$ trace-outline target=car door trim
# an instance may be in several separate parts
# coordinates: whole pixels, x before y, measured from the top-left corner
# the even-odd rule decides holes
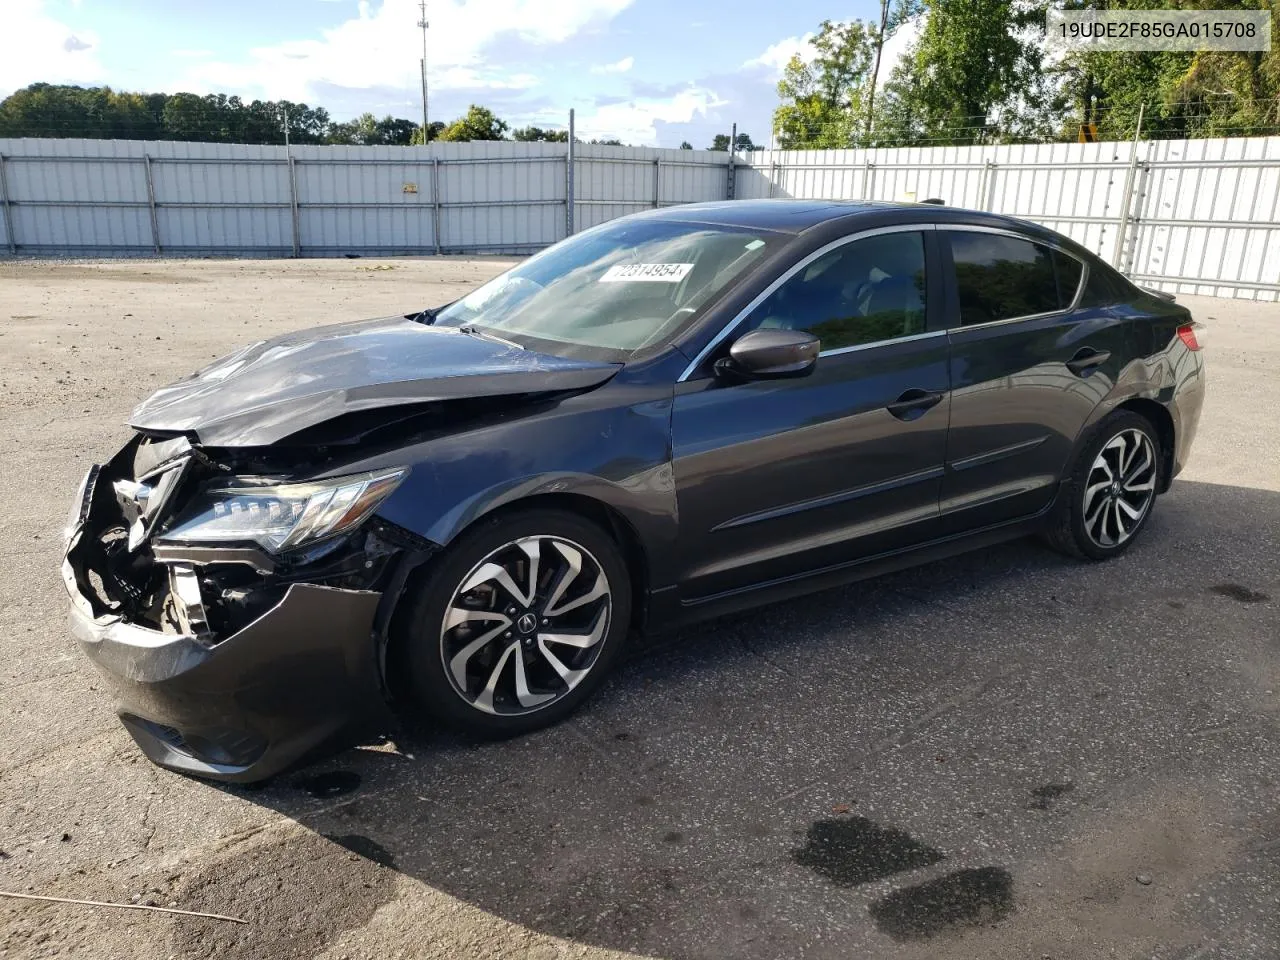
[[[677,379],[676,383],[685,382],[701,365],[709,354],[717,347],[769,296],[788,280],[815,260],[831,251],[849,243],[879,235],[908,232],[926,233],[940,229],[936,223],[923,224],[902,224],[873,228],[838,238],[811,252],[782,273],[741,310],[698,353]],[[929,331],[923,334],[918,334],[823,352],[820,357],[853,349],[883,345],[889,343],[942,333],[947,331]]]
[[[821,497],[792,503],[740,516],[723,522],[712,528],[711,533],[762,522],[845,502],[930,480],[939,478],[945,473],[942,465],[906,474]]]
[[[1043,435],[986,451],[947,463],[948,468],[953,471],[961,471],[995,462],[1038,447],[1048,439],[1048,435]]]

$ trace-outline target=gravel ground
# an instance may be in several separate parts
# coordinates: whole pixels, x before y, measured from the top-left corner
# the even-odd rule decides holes
[[[571,723],[510,743],[475,747],[436,733],[399,733],[255,789],[219,787],[161,771],[144,760],[116,721],[96,675],[67,637],[57,538],[71,492],[88,463],[117,449],[130,406],[153,388],[250,339],[324,322],[399,312],[453,297],[504,267],[504,260],[443,259],[411,261],[0,263],[0,890],[221,912],[249,923],[0,899],[0,956],[112,958],[686,958],[1130,958],[1256,960],[1280,957],[1280,304],[1183,298],[1206,324],[1210,390],[1193,459],[1131,552],[1106,566],[1071,563],[1029,542],[1013,543],[649,641]]]

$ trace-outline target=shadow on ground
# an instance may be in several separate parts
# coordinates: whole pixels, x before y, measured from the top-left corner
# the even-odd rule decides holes
[[[741,615],[645,643],[574,720],[517,741],[476,746],[440,733],[389,732],[388,743],[350,751],[241,795],[304,823],[311,833],[256,853],[253,862],[214,864],[218,882],[195,883],[194,908],[243,914],[270,900],[280,874],[301,898],[344,904],[341,919],[315,909],[270,944],[231,925],[186,928],[214,956],[311,956],[336,930],[364,920],[391,897],[395,871],[525,928],[585,943],[669,958],[900,955],[1072,956],[1189,955],[1207,942],[1238,958],[1280,952],[1280,923],[1266,905],[1280,896],[1280,824],[1271,801],[1280,782],[1280,541],[1280,493],[1182,482],[1159,505],[1145,537],[1124,557],[1105,565],[1074,564],[1027,540]]]

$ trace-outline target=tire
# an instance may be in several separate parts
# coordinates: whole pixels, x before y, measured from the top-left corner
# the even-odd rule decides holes
[[[1160,478],[1161,450],[1158,435],[1149,420],[1133,411],[1117,410],[1099,423],[1073,464],[1068,482],[1063,486],[1043,538],[1052,546],[1069,556],[1095,561],[1106,560],[1127,550],[1145,527],[1156,499]]]
[[[536,730],[563,719],[589,698],[618,660],[628,636],[631,606],[631,580],[622,553],[613,538],[597,525],[569,511],[532,509],[508,512],[478,522],[429,565],[409,602],[408,615],[399,622],[397,649],[411,699],[425,713],[456,731],[481,738],[505,738]],[[536,572],[531,590],[527,574]]]

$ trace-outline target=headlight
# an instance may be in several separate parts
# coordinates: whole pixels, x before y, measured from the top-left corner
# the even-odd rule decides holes
[[[326,538],[358,526],[399,484],[408,473],[406,467],[308,483],[276,484],[248,479],[237,480],[226,486],[206,491],[192,508],[188,509],[161,538],[167,541],[210,543],[254,541],[271,554]]]

